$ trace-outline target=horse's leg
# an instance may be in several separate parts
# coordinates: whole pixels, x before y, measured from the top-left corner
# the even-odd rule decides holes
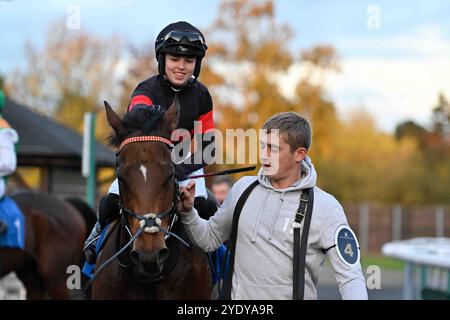
[[[67,272],[69,266],[74,266],[78,267],[78,254],[72,254],[72,257],[67,253],[64,257],[60,254],[71,247],[66,244],[55,241],[48,245],[44,253],[43,251],[39,257],[38,268],[39,273],[43,281],[45,287],[51,299],[64,300],[69,299],[69,289],[67,286],[67,280],[70,275]],[[78,252],[81,252],[81,246],[80,248]]]
[[[96,278],[92,283],[92,287],[91,300],[117,300],[126,299],[125,294],[127,290],[125,289],[123,281],[121,277],[120,268],[116,261],[112,261],[105,269],[101,271]],[[104,260],[97,261],[97,266],[101,265]]]
[[[182,249],[179,260],[176,267],[169,276],[162,284],[158,286],[158,299],[184,299],[207,300],[211,299],[212,285],[212,281],[211,270],[205,254],[205,253],[196,247]]]
[[[71,233],[67,231],[63,234],[62,230],[58,229],[39,239],[39,245],[41,249],[36,256],[38,272],[51,299],[70,299],[70,291],[67,285],[68,278],[72,275],[70,271],[73,267],[79,270],[80,253],[82,252],[83,232],[76,232]],[[76,224],[74,224],[74,230],[76,231]],[[81,282],[81,273],[79,278]],[[70,214],[70,211],[65,212]]]
[[[42,284],[38,279],[32,279],[31,277],[27,277],[27,279],[20,278],[24,284],[24,285],[26,289],[26,296],[27,300],[44,300],[48,298],[48,296],[43,285]]]
[[[68,300],[69,298],[69,293],[66,282],[64,279],[48,279],[44,280],[45,286],[50,297],[54,300]]]
[[[18,277],[22,282],[26,289],[27,293],[27,300],[42,300],[47,298],[46,290],[42,281],[37,271],[36,265],[34,261],[30,259],[19,269],[15,271]]]
[[[206,256],[206,253],[201,250],[197,248],[192,248],[193,252],[191,254],[191,272],[186,275],[184,289],[181,293],[183,299],[191,299],[210,300],[212,291],[212,275],[210,266]]]
[[[26,252],[19,249],[11,248],[0,248],[0,278],[21,267],[25,262],[28,256]]]
[[[114,300],[125,299],[127,290],[121,274],[120,267],[116,259],[108,265],[100,272],[92,283],[91,298],[93,300]],[[109,236],[106,241],[104,246],[97,259],[96,264],[97,271],[101,265],[116,253],[116,242],[119,236],[120,226],[118,225],[113,225],[109,228],[113,228]]]

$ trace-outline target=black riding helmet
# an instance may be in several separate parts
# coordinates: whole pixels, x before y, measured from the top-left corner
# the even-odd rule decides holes
[[[192,56],[196,56],[196,66],[193,74],[197,79],[199,75],[201,67],[201,61],[204,56],[207,49],[208,48],[203,35],[199,29],[184,21],[180,21],[168,25],[159,33],[155,42],[155,48],[156,58],[158,62],[159,75],[164,75],[165,71],[165,53]]]

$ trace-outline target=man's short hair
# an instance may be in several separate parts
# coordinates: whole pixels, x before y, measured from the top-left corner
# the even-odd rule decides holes
[[[233,184],[233,182],[230,177],[226,176],[217,176],[213,178],[212,185],[216,185],[224,183],[228,184],[230,188]]]
[[[292,152],[298,148],[303,147],[309,150],[312,143],[312,131],[310,125],[307,120],[298,114],[294,112],[282,112],[274,115],[265,122],[262,129],[266,129],[269,134],[272,129],[278,129],[280,136],[283,134],[286,142],[290,147]]]

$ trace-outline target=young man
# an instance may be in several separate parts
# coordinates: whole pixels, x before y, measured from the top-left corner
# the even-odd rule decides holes
[[[15,149],[15,145],[18,141],[18,135],[16,131],[10,127],[9,123],[2,117],[4,104],[4,96],[2,91],[0,88],[0,202],[5,195],[6,187],[6,181],[8,176],[13,173],[16,169],[17,162],[17,158]],[[0,217],[0,236],[6,232],[8,227],[5,221]]]
[[[304,271],[304,299],[317,299],[317,286],[320,270],[326,256],[329,257],[343,299],[367,299],[367,292],[359,261],[359,249],[356,238],[349,227],[342,207],[334,197],[316,186],[317,174],[307,153],[311,145],[312,137],[311,129],[307,121],[296,113],[288,112],[277,114],[267,120],[263,128],[272,134],[261,137],[261,161],[263,166],[256,177],[244,177],[235,183],[224,202],[215,215],[207,221],[200,218],[193,206],[195,184],[191,182],[188,186],[180,189],[182,200],[180,204],[181,219],[192,241],[206,251],[213,251],[226,240],[231,240],[233,217],[238,200],[246,189],[257,180],[258,182],[243,205],[238,224],[230,294],[230,299],[293,299],[295,290],[293,290],[294,273],[293,269],[294,243],[292,230],[303,191],[313,188],[313,204],[306,250],[306,259]],[[303,234],[306,217],[300,227]]]
[[[197,80],[201,70],[201,63],[207,49],[207,45],[204,37],[200,30],[185,21],[181,21],[167,25],[159,34],[155,42],[155,50],[159,73],[140,83],[133,92],[127,111],[144,107],[152,108],[157,105],[167,110],[173,102],[176,94],[180,101],[179,119],[177,129],[184,129],[190,132],[192,139],[194,134],[194,122],[201,124],[201,132],[197,133],[202,135],[214,128],[212,99],[207,87]],[[102,198],[99,205],[99,221],[92,231],[85,244],[85,256],[87,261],[91,263],[95,262],[95,251],[96,241],[105,225],[119,216],[119,190],[117,180],[115,180],[108,191],[108,195]],[[177,178],[181,181],[190,175],[198,175],[203,173],[203,167],[207,164],[202,157],[198,157],[193,153],[175,165]],[[215,200],[209,200],[204,178],[196,179],[198,186],[195,202],[195,206],[204,217],[212,215],[216,209]],[[200,153],[214,141],[213,136],[203,140],[202,149],[195,151]],[[188,180],[179,183],[186,186]],[[195,163],[198,158],[203,161]]]

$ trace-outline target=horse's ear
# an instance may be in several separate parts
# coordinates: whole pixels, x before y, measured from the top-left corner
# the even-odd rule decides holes
[[[122,122],[120,118],[114,111],[107,101],[104,101],[105,109],[108,122],[116,134],[124,129]]]
[[[170,136],[171,134],[176,128],[178,124],[180,108],[179,99],[177,95],[175,95],[174,100],[172,104],[165,113],[159,125],[159,130]]]

